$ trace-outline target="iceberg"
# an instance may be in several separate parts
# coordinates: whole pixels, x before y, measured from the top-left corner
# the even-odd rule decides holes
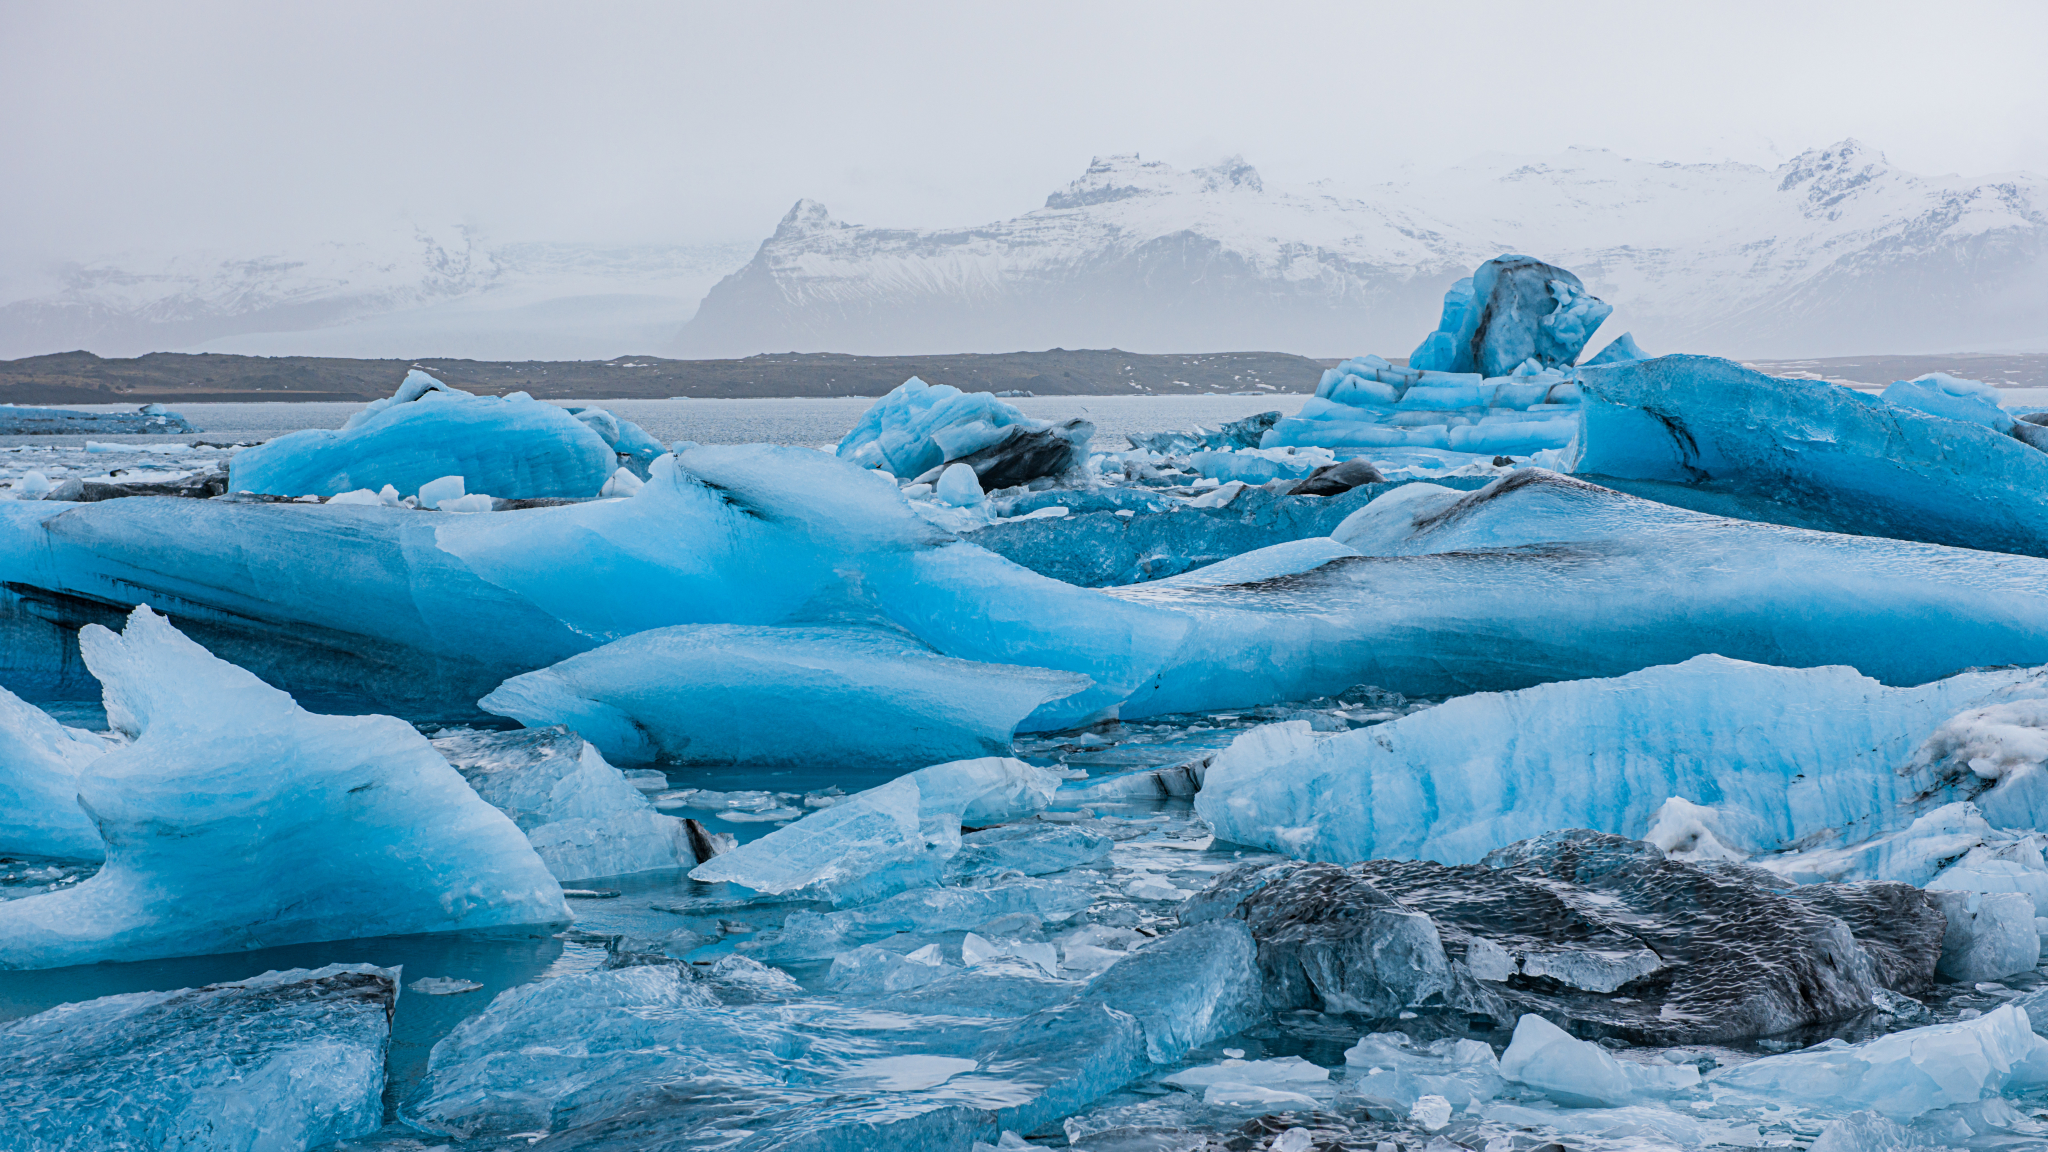
[[[1085,460],[1094,429],[1087,421],[1070,420],[1060,424],[1035,420],[989,393],[965,393],[949,385],[931,386],[913,376],[872,405],[836,447],[836,454],[865,468],[881,468],[899,479],[916,480],[951,463],[965,464],[978,476],[981,490],[1009,488],[1043,476],[1058,476]]]
[[[1564,827],[1642,835],[1669,797],[1689,797],[1717,810],[1721,829],[1745,852],[1766,852],[1888,812],[1935,783],[1930,767],[1903,774],[1923,742],[1950,716],[2013,696],[2048,697],[2048,679],[2026,669],[1968,673],[1914,688],[1889,688],[1846,667],[1781,668],[1701,655],[1684,662],[1606,679],[1567,681],[1514,692],[1472,694],[1372,728],[1318,740],[1300,720],[1270,725],[1239,736],[1209,767],[1195,809],[1225,839],[1316,860],[1425,859],[1454,864],[1475,862],[1498,846]]]
[[[1044,810],[1063,780],[1057,773],[1010,758],[988,757],[932,766],[856,794],[697,866],[689,876],[701,882],[730,882],[767,895],[812,891],[841,904],[869,901],[914,886],[939,883],[943,866],[961,848],[961,826],[999,824]]]
[[[1799,527],[2039,556],[2048,555],[2048,453],[2006,433],[2014,425],[1974,391],[1955,396],[1933,383],[1911,386],[1912,407],[1882,399],[1822,381],[1772,378],[1718,357],[1675,355],[1581,370],[1582,428],[1571,472],[1673,505]]]
[[[885,627],[693,625],[651,629],[507,681],[480,700],[479,707],[533,727],[565,723],[619,763],[788,765],[831,760],[854,770],[914,766],[1007,753],[1017,725],[1044,704],[1086,690],[1093,682],[1075,673],[947,658],[900,630]]]
[[[390,1024],[398,993],[398,970],[357,964],[270,972],[248,979],[181,990],[131,993],[64,1005],[0,1025],[0,1146],[22,1150],[172,1148],[193,1152],[314,1149],[373,1132],[381,1126]]]
[[[90,733],[62,725],[48,715],[0,687],[0,855],[22,854],[67,859],[93,860],[103,858],[105,844],[89,815],[77,803],[78,779],[88,766],[107,751],[107,744]]]
[[[2048,1087],[2048,1040],[2032,1032],[2026,1013],[2010,1003],[1974,1019],[1909,1029],[1853,1046],[1836,1038],[1802,1051],[1767,1057],[1714,1073],[1708,1082],[1715,1096],[1749,1097],[1841,1112],[1866,1109],[1895,1120],[1909,1119],[1939,1108],[1973,1104],[2006,1093]]]
[[[1575,363],[1588,340],[1611,313],[1611,306],[1587,293],[1578,277],[1566,270],[1523,255],[1506,254],[1483,263],[1470,279],[1460,280],[1447,292],[1440,324],[1410,356],[1411,368],[1500,376],[1533,357],[1541,367],[1569,367]]]
[[[340,430],[310,429],[290,433],[236,454],[229,467],[232,491],[323,497],[390,484],[404,495],[442,477],[459,476],[468,490],[510,499],[595,496],[618,465],[612,443],[568,411],[518,393],[503,398],[470,395],[414,368],[391,397],[374,402],[348,419]]]
[[[1527,455],[1568,446],[1577,434],[1579,390],[1571,370],[1545,367],[1532,358],[1492,376],[1397,367],[1375,355],[1352,359],[1324,373],[1316,394],[1294,416],[1281,420],[1261,439],[1262,448],[1298,447],[1370,452],[1392,449],[1431,449],[1484,456],[1503,454]]]
[[[553,877],[568,880],[694,866],[731,847],[732,837],[708,833],[699,823],[658,813],[643,791],[632,784],[591,745],[565,728],[557,726],[517,732],[445,731],[433,738],[433,747],[459,771],[479,796],[515,821]]]
[[[133,741],[91,761],[78,777],[78,797],[106,842],[106,864],[94,877],[61,891],[0,903],[0,968],[35,968],[245,950],[289,943],[568,920],[560,888],[511,821],[482,801],[410,725],[385,716],[314,716],[245,671],[218,659],[145,607],[135,610],[121,635],[89,625],[80,639],[86,662],[104,685],[108,722]]]

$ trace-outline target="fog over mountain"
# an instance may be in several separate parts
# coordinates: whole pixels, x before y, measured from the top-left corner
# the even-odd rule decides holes
[[[977,228],[926,231],[861,227],[835,220],[823,204],[800,200],[747,266],[717,284],[672,349],[683,355],[739,355],[772,349],[975,351],[1056,345],[1158,351],[1200,348],[1269,348],[1313,355],[1404,354],[1434,322],[1444,288],[1484,259],[1508,251],[1524,251],[1576,270],[1646,346],[1752,356],[1825,356],[1862,351],[2048,349],[2048,182],[2033,174],[1927,178],[1896,170],[1873,148],[1849,139],[1778,165],[1650,163],[1591,148],[1544,156],[1489,156],[1431,175],[1367,189],[1273,187],[1242,159],[1186,172],[1134,156],[1103,157],[1038,210]]]
[[[420,227],[371,240],[254,252],[116,258],[66,266],[0,300],[0,358],[82,348],[108,356],[170,350],[323,355],[573,359],[647,352],[715,358],[794,350],[888,354],[1105,347],[1151,352],[1261,348],[1312,355],[1404,354],[1433,323],[1443,289],[1488,256],[1522,250],[1572,268],[1617,309],[1608,336],[1627,327],[1652,350],[1692,349],[1747,357],[2048,349],[2048,182],[2033,174],[1927,178],[1898,170],[1873,148],[1848,139],[1777,165],[1653,163],[1585,147],[1542,156],[1494,155],[1372,187],[1275,186],[1241,158],[1189,171],[1135,156],[1102,157],[1037,210],[980,227],[940,230],[865,227],[840,221],[820,202],[800,200],[760,246],[495,243],[462,226]]]

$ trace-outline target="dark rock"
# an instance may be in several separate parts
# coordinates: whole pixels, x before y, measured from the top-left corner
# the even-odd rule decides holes
[[[2011,433],[2013,437],[2039,450],[2048,451],[2048,426],[2023,419],[2015,424]]]
[[[1341,494],[1361,485],[1384,483],[1386,479],[1371,462],[1363,458],[1355,459],[1318,467],[1285,494],[1291,496],[1329,496]]]

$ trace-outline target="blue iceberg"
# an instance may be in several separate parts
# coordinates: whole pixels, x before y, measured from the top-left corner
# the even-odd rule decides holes
[[[1440,372],[1476,372],[1485,376],[1505,376],[1519,364],[1532,359],[1544,368],[1568,368],[1578,362],[1580,352],[1614,308],[1586,290],[1586,285],[1568,271],[1529,256],[1506,255],[1487,260],[1469,279],[1457,281],[1444,296],[1443,319],[1408,359],[1409,367]]]
[[[688,625],[643,631],[544,669],[511,678],[480,701],[480,707],[533,727],[565,723],[618,763],[791,765],[831,759],[854,769],[903,768],[1007,753],[1017,725],[1043,705],[1089,688],[1088,677],[1036,668],[984,664],[941,656],[906,633],[888,627]]]
[[[1722,833],[1742,852],[1764,852],[1887,815],[1935,783],[1932,771],[1908,772],[1920,747],[1950,716],[1997,701],[2048,696],[2048,681],[2029,671],[1972,672],[1918,687],[1888,689],[1848,668],[1778,668],[1706,656],[1609,679],[1557,683],[1510,693],[1470,695],[1370,729],[1318,739],[1299,721],[1253,729],[1211,763],[1195,806],[1221,838],[1313,860],[1425,859],[1454,864],[1476,862],[1495,848],[1558,828],[1582,828],[1640,837],[1668,798],[1680,796],[1717,810]]]
[[[146,608],[137,608],[121,635],[90,625],[81,639],[86,661],[105,686],[108,722],[133,741],[90,762],[79,775],[76,794],[106,842],[106,864],[95,876],[69,889],[0,903],[0,968],[34,968],[244,950],[298,942],[568,920],[561,890],[511,821],[485,803],[412,727],[389,717],[316,716],[299,709],[290,697],[208,653]]]
[[[324,497],[392,485],[401,495],[414,494],[433,480],[459,476],[468,491],[509,499],[595,496],[617,467],[618,426],[627,424],[605,413],[606,420],[584,419],[520,393],[503,398],[472,396],[414,369],[390,398],[373,402],[335,431],[307,428],[237,453],[230,463],[231,491]],[[640,433],[622,451],[641,451],[645,433]],[[615,435],[609,440],[591,424],[610,424]]]
[[[1583,429],[1571,471],[1666,503],[1793,526],[2048,557],[2048,454],[2007,433],[2016,425],[1975,389],[1952,393],[1935,380],[1894,385],[1881,400],[1829,382],[1768,377],[1726,359],[1678,355],[1582,370]]]
[[[105,742],[90,733],[65,726],[0,687],[0,854],[91,860],[103,858],[104,842],[89,816],[76,802],[80,775],[109,748]]]

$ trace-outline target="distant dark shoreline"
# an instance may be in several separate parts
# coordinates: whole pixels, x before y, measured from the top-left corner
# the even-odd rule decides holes
[[[129,359],[107,359],[80,351],[0,362],[0,402],[26,405],[329,401],[362,402],[389,395],[410,367],[421,367],[456,387],[482,394],[529,393],[542,399],[878,397],[911,376],[972,391],[1016,391],[1044,395],[1185,395],[1242,392],[1306,393],[1314,390],[1323,369],[1338,362],[1283,353],[1241,352],[1152,355],[1109,350],[1053,350],[1038,352],[888,356],[786,353],[725,360],[676,360],[641,355],[605,361],[507,362],[433,358],[415,360],[155,353]],[[1748,362],[1766,373],[1878,385],[1938,370],[2009,386],[2048,387],[2048,354],[1960,354],[1925,356],[1873,356]]]
[[[880,396],[912,376],[973,391],[1022,391],[1039,395],[1298,393],[1313,391],[1327,362],[1289,354],[1253,352],[1148,356],[1115,350],[1053,350],[1041,352],[881,357],[793,353],[732,360],[680,360],[635,356],[606,361],[502,362],[431,358],[412,360],[156,353],[130,359],[105,359],[82,351],[0,362],[0,402],[35,404],[365,401],[389,395],[410,368],[418,366],[453,386],[481,394],[529,393],[538,398],[762,398]]]

